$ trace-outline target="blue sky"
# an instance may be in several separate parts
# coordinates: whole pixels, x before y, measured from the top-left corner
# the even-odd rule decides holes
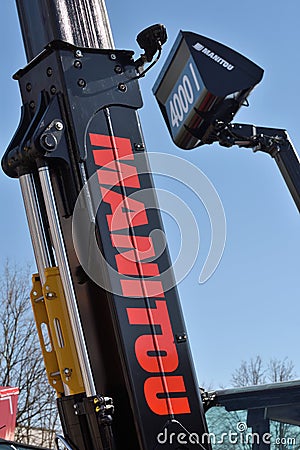
[[[300,252],[299,215],[274,161],[265,154],[253,154],[251,150],[233,148],[227,149],[213,145],[187,152],[177,149],[171,140],[152,93],[152,88],[164,61],[180,29],[196,32],[226,44],[253,60],[265,70],[264,78],[249,98],[251,108],[245,108],[236,115],[236,121],[287,129],[296,148],[300,152],[299,113],[300,92],[299,83],[300,60],[298,46],[300,39],[299,15],[300,7],[298,0],[282,2],[261,1],[243,2],[234,0],[206,2],[200,0],[140,2],[129,0],[123,4],[107,0],[107,6],[117,48],[133,49],[138,57],[140,51],[135,41],[138,31],[158,21],[166,25],[169,37],[160,61],[141,82],[144,105],[140,115],[148,151],[169,153],[185,159],[201,169],[214,185],[223,203],[227,222],[227,237],[224,255],[216,272],[205,284],[199,285],[198,279],[210,246],[210,231],[209,220],[202,204],[186,189],[165,177],[155,177],[158,187],[180,196],[193,212],[201,235],[200,253],[194,268],[179,286],[179,290],[199,381],[217,387],[221,384],[229,387],[231,373],[243,360],[260,353],[264,359],[289,357],[293,361],[300,377],[300,364],[298,348],[300,307],[299,302],[299,256]],[[3,153],[18,124],[20,111],[20,100],[17,83],[10,77],[25,61],[14,0],[1,0],[0,30],[2,47],[0,75],[1,85],[0,122],[0,146]],[[2,211],[0,225],[1,247],[1,264],[7,257],[20,264],[34,261],[18,182],[0,174],[0,206]],[[179,230],[174,221],[164,214],[167,236],[172,255],[174,259],[178,251]]]

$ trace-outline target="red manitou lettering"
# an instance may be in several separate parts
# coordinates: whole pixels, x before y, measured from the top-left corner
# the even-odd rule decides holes
[[[114,160],[119,159],[133,160],[134,157],[131,144],[130,139],[104,135],[89,133],[91,145],[99,147],[103,147],[103,149],[94,151],[94,159],[96,164],[103,166]],[[112,149],[115,153],[114,156]]]
[[[101,185],[116,186],[122,186],[134,188],[139,188],[140,186],[136,168],[119,162],[119,168],[114,162],[105,166],[104,168],[97,170],[98,180]]]
[[[154,297],[164,297],[164,292],[162,284],[160,281],[151,280],[143,279],[136,279],[126,280],[126,279],[120,281],[122,289],[122,292],[125,297],[138,297],[142,298],[149,297],[149,298]]]
[[[90,134],[90,141],[92,145],[103,147],[101,150],[93,150],[93,153],[95,164],[103,167],[97,171],[98,178],[101,185],[118,186],[122,185],[127,187],[138,188],[140,187],[139,180],[136,167],[131,165],[125,164],[121,160],[133,160],[134,156],[132,150],[131,144],[129,139],[112,137],[95,134]]]
[[[107,215],[107,220],[110,231],[118,231],[122,229],[127,229],[130,227],[136,227],[142,225],[148,224],[148,220],[145,209],[145,205],[143,203],[128,197],[125,197],[121,194],[105,188],[101,187],[100,189],[103,197],[103,201],[110,204],[112,213]]]
[[[116,255],[115,260],[116,258],[117,268],[119,273],[126,275],[152,276],[159,276],[160,274],[158,269],[158,265],[155,263],[149,263],[145,262],[133,261],[134,254],[133,250],[128,252],[125,252],[121,254]]]
[[[166,389],[169,394],[186,393],[186,390],[183,377],[181,376],[160,376],[158,377],[151,377],[146,380],[144,386],[144,392],[146,400],[150,409],[157,415],[180,414],[187,414],[191,412],[188,399],[186,396],[174,398],[164,398],[161,396],[166,395]]]
[[[150,263],[142,261],[150,257],[154,257],[155,253],[152,240],[150,237],[145,237],[125,235],[111,235],[112,243],[114,247],[117,247],[120,253],[115,257],[119,273],[127,275],[154,276],[160,276],[158,265],[155,263]],[[120,251],[120,248],[132,249],[128,251]]]
[[[161,330],[161,334],[151,334],[138,337],[135,344],[135,350],[136,356],[141,367],[146,371],[152,373],[163,372],[172,372],[176,370],[178,366],[178,355],[174,340],[173,333],[167,308],[166,301],[155,301],[156,308],[127,308],[127,312],[130,324],[135,325],[149,325],[160,326]]]
[[[128,320],[130,325],[150,327],[148,333],[137,337],[135,344],[135,354],[141,369],[150,375],[144,382],[144,395],[149,408],[152,412],[158,415],[170,415],[187,414],[191,412],[183,376],[172,375],[179,367],[179,359],[162,283],[159,278],[160,274],[158,264],[151,262],[148,258],[155,258],[156,254],[152,239],[148,236],[136,236],[135,228],[149,223],[144,203],[126,196],[124,189],[121,194],[111,188],[115,186],[120,186],[137,190],[141,187],[137,170],[134,164],[134,156],[131,143],[129,139],[90,133],[90,142],[93,147],[93,155],[95,163],[99,167],[97,174],[103,201],[110,205],[111,211],[106,217],[112,244],[118,251],[115,257],[117,269],[120,275],[124,274],[124,279],[120,279],[122,296],[132,298],[155,298],[155,307],[141,307],[127,308]],[[157,277],[156,279],[146,277]]]
[[[152,238],[147,236],[132,236],[128,234],[123,235],[119,234],[111,234],[112,245],[120,250],[121,249],[131,249],[135,251],[138,260],[144,260],[156,256],[153,244]],[[128,259],[135,260],[137,259],[131,259],[128,255]]]

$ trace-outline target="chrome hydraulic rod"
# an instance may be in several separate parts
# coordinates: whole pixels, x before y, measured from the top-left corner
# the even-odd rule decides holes
[[[37,267],[42,285],[45,281],[45,276],[44,269],[51,266],[51,261],[45,236],[43,229],[43,225],[36,195],[34,182],[31,174],[28,174],[20,176],[19,180],[24,204],[30,233]]]
[[[32,59],[39,54],[48,43],[54,40],[62,40],[74,45],[81,47],[98,48],[114,48],[113,38],[104,0],[30,0],[30,3],[23,0],[16,0],[22,31],[25,49],[28,61]]]
[[[97,395],[90,362],[83,332],[75,294],[63,238],[59,220],[48,167],[43,167],[39,169],[39,177],[44,199],[53,244],[63,286],[75,344],[82,374],[85,389],[87,397]]]

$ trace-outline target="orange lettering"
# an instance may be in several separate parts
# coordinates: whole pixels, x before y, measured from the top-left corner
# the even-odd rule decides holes
[[[166,376],[164,377],[151,377],[146,380],[144,386],[144,391],[146,400],[150,409],[157,415],[182,414],[187,414],[191,412],[188,399],[186,396],[179,398],[158,398],[158,395],[164,395],[167,386],[167,393],[175,393],[186,392],[183,376]]]
[[[129,228],[130,226],[134,227],[146,224],[148,223],[145,207],[143,203],[133,199],[125,197],[121,194],[105,188],[101,187],[100,188],[103,197],[103,201],[110,204],[112,213],[107,215],[107,220],[110,231],[117,231],[123,229]]]
[[[95,163],[98,165],[104,166],[111,161],[118,159],[134,160],[134,156],[132,150],[130,139],[104,135],[89,133],[91,146],[92,145],[104,148],[101,150],[94,150],[93,152]],[[114,156],[112,150],[116,151]]]
[[[120,280],[123,295],[129,297],[164,297],[164,292],[162,284],[160,281],[156,281],[144,279],[145,280],[137,279],[128,280]]]
[[[174,340],[172,329],[166,303],[165,301],[155,301],[156,308],[127,308],[127,312],[130,324],[135,325],[151,325],[160,326],[161,330],[160,334],[152,334],[140,336],[136,341],[135,346],[135,353],[141,367],[146,371],[151,373],[160,372],[172,372],[176,370],[178,366],[178,355]]]

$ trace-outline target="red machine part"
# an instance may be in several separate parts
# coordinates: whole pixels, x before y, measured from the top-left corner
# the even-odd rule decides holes
[[[12,387],[0,387],[0,438],[8,440],[13,440],[16,423],[17,404],[18,400],[19,389]]]

